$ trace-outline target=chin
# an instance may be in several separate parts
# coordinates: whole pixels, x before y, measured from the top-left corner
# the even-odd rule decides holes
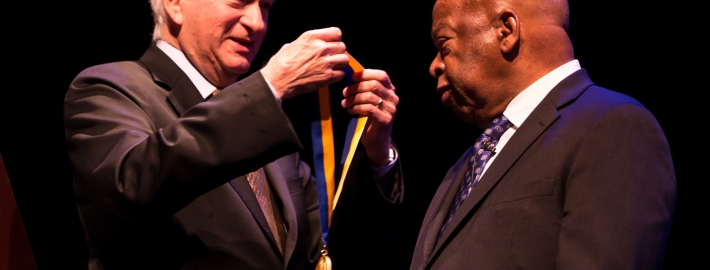
[[[451,108],[459,119],[468,124],[472,124],[475,125],[475,121],[474,117],[473,112],[464,110],[461,108],[454,107],[452,106]]]
[[[240,76],[247,73],[249,71],[250,67],[250,65],[248,64],[244,64],[240,65],[226,65],[224,66],[225,68],[228,72],[237,76]]]
[[[248,59],[241,55],[233,55],[223,60],[227,61],[221,61],[222,66],[231,73],[244,74],[248,72],[250,68],[251,64],[251,60]]]
[[[462,116],[463,115],[458,115],[459,119],[461,119],[464,123],[472,125],[476,125],[475,121],[474,121],[473,117],[472,117],[468,115]]]
[[[248,66],[242,66],[238,67],[230,68],[230,72],[239,76],[245,74],[249,71],[250,66],[246,65]]]

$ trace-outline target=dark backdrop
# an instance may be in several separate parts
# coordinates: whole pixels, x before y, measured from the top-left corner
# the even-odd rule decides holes
[[[5,28],[4,43],[6,58],[12,60],[5,68],[5,86],[0,97],[1,104],[0,147],[38,266],[42,269],[63,266],[73,269],[86,269],[88,255],[73,199],[71,184],[71,170],[66,153],[62,120],[62,101],[69,83],[84,68],[101,63],[139,58],[150,42],[152,23],[148,1],[82,1],[60,1],[7,8],[6,13],[18,12],[19,17]],[[402,1],[399,7],[388,1],[294,1],[278,0],[272,11],[268,34],[254,63],[262,63],[284,43],[291,41],[306,30],[331,26],[341,27],[348,50],[365,67],[383,69],[389,73],[401,99],[393,136],[400,149],[404,171],[406,194],[391,260],[388,264],[396,269],[407,269],[420,224],[429,202],[445,172],[478,135],[478,130],[459,121],[450,110],[442,106],[435,91],[435,80],[428,75],[428,67],[436,52],[429,35],[433,1]],[[695,221],[690,212],[700,204],[698,183],[692,177],[693,161],[687,156],[693,147],[684,141],[686,130],[700,131],[695,123],[684,119],[698,109],[690,106],[690,101],[699,99],[687,93],[697,93],[689,69],[683,68],[688,58],[699,54],[697,46],[692,46],[693,35],[682,34],[687,15],[679,13],[680,8],[665,6],[645,6],[648,2],[632,1],[623,7],[611,1],[572,1],[570,33],[577,57],[597,84],[638,98],[656,116],[667,136],[672,150],[679,189],[679,198],[666,256],[665,269],[675,269],[694,262],[697,253],[682,246],[695,238]],[[292,119],[305,144],[309,145],[306,102],[303,97],[284,101],[284,109]],[[344,116],[343,112],[334,107],[335,121]]]

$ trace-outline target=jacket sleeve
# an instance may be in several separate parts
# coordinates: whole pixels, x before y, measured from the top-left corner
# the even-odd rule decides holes
[[[365,269],[373,266],[373,262],[390,262],[389,258],[391,250],[399,246],[394,240],[395,233],[402,210],[401,205],[403,197],[404,187],[401,166],[401,156],[396,162],[391,171],[384,175],[384,179],[375,179],[372,166],[361,144],[357,150],[345,181],[342,193],[334,211],[331,223],[329,238],[329,253],[332,259],[334,268],[357,269]],[[361,250],[364,246],[368,250]],[[383,185],[386,181],[390,184]]]
[[[159,93],[148,71],[134,61],[92,67],[79,74],[70,86],[64,101],[64,121],[70,159],[75,169],[75,190],[80,200],[90,200],[122,215],[138,219],[145,218],[155,214],[173,214],[197,197],[234,178],[254,170],[278,158],[299,150],[301,145],[288,119],[281,110],[265,82],[258,72],[224,89],[215,97],[190,108],[180,116],[171,108],[165,92]]]
[[[563,216],[560,230],[557,264],[557,269],[657,269],[661,267],[676,200],[677,186],[669,147],[660,127],[650,112],[641,106],[625,104],[611,109],[596,121],[583,141],[568,173],[569,177],[563,189],[564,194]]]

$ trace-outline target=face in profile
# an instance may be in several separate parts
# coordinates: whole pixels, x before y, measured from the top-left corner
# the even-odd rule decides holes
[[[181,2],[183,21],[178,38],[183,51],[190,56],[191,60],[199,63],[194,63],[201,70],[211,70],[217,74],[227,74],[236,78],[240,75],[248,72],[251,62],[255,56],[266,34],[269,10],[275,0],[189,0]]]
[[[487,7],[486,1],[444,0],[437,0],[432,13],[432,38],[438,52],[430,66],[430,74],[437,79],[437,91],[441,96],[441,102],[452,109],[460,119],[467,123],[481,125],[479,119],[489,117],[490,108],[498,105],[500,98],[496,90],[500,88],[499,79],[505,72],[498,66],[498,62],[501,57],[493,21],[495,13]]]

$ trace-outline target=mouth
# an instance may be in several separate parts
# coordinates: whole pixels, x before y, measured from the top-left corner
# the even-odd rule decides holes
[[[231,37],[228,39],[232,41],[237,44],[238,44],[237,49],[237,51],[249,52],[253,47],[253,43],[250,39],[246,38],[243,38]]]
[[[450,98],[451,92],[451,88],[447,86],[449,85],[445,85],[443,86],[437,87],[436,91],[441,97],[441,101],[444,106],[448,106],[448,105]]]

